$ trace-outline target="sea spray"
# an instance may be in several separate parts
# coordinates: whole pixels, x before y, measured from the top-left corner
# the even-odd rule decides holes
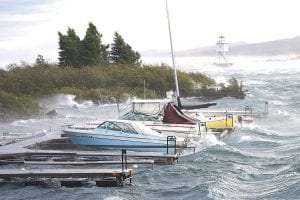
[[[219,145],[226,145],[223,141],[218,139],[214,134],[207,134],[204,139],[203,143],[202,143],[204,147]]]

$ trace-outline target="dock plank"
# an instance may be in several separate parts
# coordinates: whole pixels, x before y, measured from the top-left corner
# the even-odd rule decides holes
[[[78,151],[60,150],[38,150],[34,151],[26,152],[25,155],[68,155],[87,156],[121,156],[120,151],[104,151],[104,150],[100,152],[98,151]],[[174,154],[169,154],[158,152],[135,152],[127,151],[127,156],[136,157],[142,156],[153,157],[176,157],[179,155],[178,153]]]
[[[107,177],[129,177],[133,175],[135,171],[134,169],[129,169],[125,170],[119,169],[98,169],[100,168],[93,169],[89,168],[89,169],[84,168],[86,169],[29,169],[31,170],[25,169],[0,169],[0,178],[4,179],[16,177],[21,178],[55,178],[86,178]]]
[[[18,164],[37,165],[105,165],[122,164],[122,161],[117,161],[119,160],[113,161],[16,161],[4,160],[0,160],[0,165],[3,164]],[[130,160],[125,163],[127,164],[154,164],[154,160]]]

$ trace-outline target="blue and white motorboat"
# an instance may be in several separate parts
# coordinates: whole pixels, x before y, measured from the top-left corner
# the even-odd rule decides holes
[[[207,128],[205,124],[196,119],[193,119],[188,116],[184,114],[173,104],[171,99],[158,99],[154,100],[133,100],[127,108],[123,114],[119,113],[121,120],[127,120],[139,122],[145,126],[165,136],[174,136],[177,138],[185,138],[189,142],[196,142],[196,143],[204,138],[207,132]],[[98,127],[103,121],[99,120],[91,121],[83,125],[79,125],[73,126],[81,129],[89,129]]]
[[[145,126],[140,122],[124,120],[104,120],[100,125],[95,128],[83,128],[71,126],[65,127],[63,130],[64,134],[73,144],[86,145],[91,145],[100,147],[105,148],[118,148],[116,149],[124,148],[135,151],[167,152],[167,146],[173,148],[168,151],[172,151],[177,144],[181,146],[185,144],[185,140],[181,138],[172,137],[168,137],[157,132]]]

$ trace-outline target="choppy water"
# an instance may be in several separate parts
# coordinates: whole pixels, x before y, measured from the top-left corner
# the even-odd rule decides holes
[[[217,101],[217,109],[241,109],[249,105],[256,109],[263,109],[265,100],[269,102],[270,115],[266,118],[258,120],[251,124],[245,125],[234,134],[219,141],[213,137],[206,138],[203,146],[197,153],[181,157],[178,164],[170,166],[155,166],[155,170],[147,169],[140,169],[139,173],[133,178],[133,184],[120,188],[100,188],[96,187],[88,188],[32,187],[8,186],[0,186],[1,199],[105,199],[109,200],[120,199],[300,199],[300,68],[300,60],[290,60],[283,58],[255,58],[233,58],[233,67],[223,68],[211,66],[209,58],[177,58],[178,69],[189,71],[198,71],[206,73],[220,82],[224,82],[233,76],[243,81],[244,87],[250,91],[245,100],[226,98]],[[93,106],[90,101],[79,104],[73,100],[71,96],[61,96],[49,101],[43,101],[51,108],[56,108],[59,114],[56,118],[50,119],[46,118],[42,119],[20,120],[0,125],[0,134],[4,132],[28,134],[43,132],[49,134],[55,131],[60,131],[60,125],[87,121],[97,118],[117,118],[117,105]],[[171,62],[167,59],[156,60],[148,59],[147,62]],[[72,107],[76,103],[76,108]]]

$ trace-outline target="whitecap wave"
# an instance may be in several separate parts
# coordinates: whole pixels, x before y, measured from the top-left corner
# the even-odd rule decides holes
[[[26,123],[26,120],[18,120],[11,122],[10,125],[14,126],[18,126],[18,125]]]
[[[30,123],[40,122],[42,120],[40,119],[29,119],[25,120],[21,119],[23,120],[17,120],[10,123],[10,125],[15,126],[21,126],[19,125],[23,126]]]
[[[226,86],[230,85],[229,84],[225,77],[223,76],[218,76],[213,78],[215,79],[215,80],[217,84],[224,84]]]
[[[273,115],[277,117],[282,116],[289,116],[289,112],[285,110],[276,110],[272,112],[272,116]]]
[[[249,141],[253,141],[253,138],[250,136],[242,136],[239,141],[240,142]]]
[[[272,100],[268,102],[270,103],[269,104],[277,105],[282,106],[287,104],[283,102],[278,100]]]
[[[40,103],[46,107],[49,108],[61,108],[65,107],[80,108],[86,108],[94,106],[95,104],[90,100],[80,102],[80,103],[75,100],[76,99],[76,95],[68,94],[59,94],[52,97],[46,98],[41,100]]]
[[[204,139],[202,144],[204,145],[202,146],[209,146],[222,145],[226,145],[223,141],[219,140],[214,134],[207,134]]]
[[[80,108],[87,108],[91,107],[95,105],[91,100],[86,100],[88,101],[85,101],[81,103],[77,103],[77,107]]]
[[[247,80],[249,81],[244,81],[243,84],[246,85],[264,85],[267,83],[263,81],[253,80]]]
[[[278,132],[264,128],[261,127],[256,124],[246,124],[242,126],[244,127],[239,131],[242,132],[249,132],[249,130],[251,134],[256,134],[264,136],[276,136],[281,135]]]
[[[112,197],[107,197],[103,199],[105,200],[123,200],[125,199],[119,196],[110,196]]]
[[[248,142],[261,141],[267,141],[265,139],[259,138],[257,137],[244,135],[244,136],[241,137],[239,141],[240,143],[244,142]]]
[[[66,94],[59,94],[54,97],[50,98],[44,101],[50,105],[52,104],[52,106],[57,107],[55,106],[60,106],[69,107],[78,106],[78,103],[75,101],[76,95]],[[47,102],[47,101],[51,101],[52,102]]]

